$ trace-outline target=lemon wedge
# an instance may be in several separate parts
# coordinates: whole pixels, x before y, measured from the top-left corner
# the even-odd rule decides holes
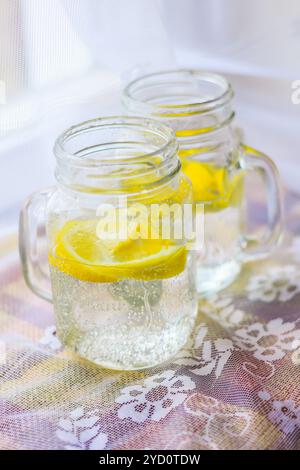
[[[49,263],[64,273],[83,281],[94,282],[117,282],[125,279],[146,280],[163,279],[173,277],[181,273],[185,268],[187,252],[185,246],[175,245],[171,240],[141,239],[133,240],[129,238],[125,240],[101,240],[97,235],[97,219],[89,220],[74,220],[66,222],[54,237],[54,246],[49,255]]]
[[[202,202],[206,204],[205,209],[208,211],[217,211],[225,208],[231,205],[237,204],[241,200],[243,187],[243,176],[241,172],[232,178],[229,177],[228,170],[223,167],[218,167],[211,163],[195,161],[196,160],[182,159],[182,170],[188,177],[191,180],[193,188],[193,196],[195,202]]]

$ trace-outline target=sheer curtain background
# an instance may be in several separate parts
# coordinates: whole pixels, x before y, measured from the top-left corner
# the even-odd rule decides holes
[[[4,225],[14,221],[21,201],[30,191],[53,183],[54,159],[52,153],[53,139],[66,127],[82,119],[120,111],[119,102],[120,90],[125,82],[143,73],[157,70],[187,67],[203,68],[222,72],[232,81],[236,91],[236,105],[239,123],[244,127],[246,141],[271,155],[276,161],[287,185],[298,190],[299,168],[299,128],[300,106],[292,103],[292,81],[300,79],[300,2],[296,0],[255,0],[249,2],[236,0],[109,0],[0,0],[0,213]]]

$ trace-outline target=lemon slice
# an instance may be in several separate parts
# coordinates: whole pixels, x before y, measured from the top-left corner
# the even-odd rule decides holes
[[[187,255],[185,247],[176,245],[169,240],[161,240],[141,239],[133,240],[129,239],[123,240],[101,240],[97,235],[97,219],[90,220],[75,220],[66,222],[56,235],[53,250],[49,254],[49,263],[64,273],[83,281],[96,282],[117,282],[125,279],[146,280],[164,279],[176,276],[184,270]]]
[[[218,167],[211,163],[195,161],[196,160],[182,159],[182,169],[192,182],[194,202],[202,202],[206,204],[205,209],[207,211],[217,211],[238,203],[241,200],[243,187],[243,177],[242,173],[238,174],[230,179],[227,168],[222,167]]]

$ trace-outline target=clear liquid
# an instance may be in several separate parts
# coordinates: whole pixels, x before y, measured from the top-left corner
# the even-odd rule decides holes
[[[191,180],[193,185],[194,200],[199,203],[203,203],[205,211],[204,224],[204,244],[205,254],[199,252],[197,266],[197,290],[200,295],[205,295],[222,290],[233,282],[240,272],[241,266],[240,246],[242,203],[243,197],[244,175],[242,171],[231,174],[226,167],[220,167],[213,161],[197,161],[203,150],[196,148],[180,151],[183,163],[183,170]],[[181,135],[189,136],[190,129],[185,134],[182,130]]]
[[[161,363],[175,355],[180,348],[185,344],[192,330],[197,311],[197,302],[193,280],[189,279],[192,272],[188,262],[184,271],[179,275],[168,279],[148,281],[126,280],[116,283],[106,283],[84,282],[62,272],[51,265],[51,276],[58,336],[64,345],[72,349],[81,356],[102,366],[112,369],[129,370],[147,368]]]
[[[241,268],[240,256],[241,216],[241,211],[240,207],[230,206],[224,209],[214,212],[205,211],[205,254],[199,260],[197,264],[197,288],[199,293],[203,295],[211,293],[223,289],[232,283],[239,273]]]

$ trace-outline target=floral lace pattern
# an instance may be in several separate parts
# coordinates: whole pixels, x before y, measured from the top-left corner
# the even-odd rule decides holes
[[[175,362],[180,365],[193,367],[188,370],[194,374],[201,376],[209,375],[213,373],[217,379],[221,374],[234,349],[233,343],[230,339],[220,338],[213,340],[207,338],[208,331],[208,327],[201,323],[195,333],[193,341],[190,348],[186,350],[183,350],[179,353]]]
[[[232,298],[228,296],[219,296],[215,295],[206,300],[200,301],[200,309],[202,313],[203,313],[211,319],[215,321],[225,328],[233,328],[242,323],[245,317],[245,312],[235,307],[234,303]]]
[[[57,351],[61,349],[62,345],[56,335],[56,329],[55,325],[53,325],[48,327],[44,329],[44,334],[42,337],[39,341],[39,343],[47,347],[53,351]]]
[[[248,326],[237,330],[234,335],[235,343],[243,350],[251,351],[254,357],[263,361],[272,361],[281,359],[285,356],[286,352],[295,350],[300,344],[300,329],[295,329],[295,323],[291,322],[284,323],[282,319],[278,318],[268,322],[266,325],[258,322],[252,324]]]
[[[245,264],[240,277],[234,284],[216,295],[199,301],[199,312],[194,332],[186,345],[172,360],[153,368],[141,371],[127,372],[105,370],[64,349],[56,335],[52,306],[37,298],[26,289],[17,260],[13,266],[0,268],[0,344],[4,345],[5,359],[0,364],[0,449],[61,449],[65,450],[142,449],[300,449],[300,266],[299,235],[289,249],[279,250],[271,258]]]
[[[188,376],[182,375],[176,376],[174,371],[168,370],[146,379],[142,385],[131,386],[123,388],[120,395],[116,399],[116,403],[121,404],[118,413],[118,418],[123,419],[128,418],[135,422],[140,423],[148,419],[154,421],[159,421],[170,413],[173,409],[182,404],[185,400],[189,391],[195,389],[195,384]]]
[[[252,417],[250,412],[246,411],[240,411],[229,405],[225,406],[216,399],[197,393],[193,393],[185,403],[185,409],[187,413],[199,418],[202,424],[202,429],[201,436],[202,442],[208,449],[219,450],[224,448],[224,442],[234,442],[235,448],[242,448],[245,443],[245,437],[250,426]],[[220,434],[223,438],[220,440]]]
[[[96,415],[97,410],[91,412],[85,413],[83,407],[77,407],[66,417],[59,420],[56,435],[64,444],[64,450],[101,450],[105,449],[108,439],[107,435],[101,431],[101,426],[99,423],[99,416]]]
[[[295,404],[294,400],[289,399],[280,401],[278,400],[273,400],[270,394],[266,391],[262,391],[258,393],[260,398],[264,401],[269,401],[271,408],[268,414],[268,418],[273,424],[278,425],[279,429],[286,435],[291,434],[300,429],[300,407]]]
[[[282,302],[290,300],[300,292],[300,269],[298,266],[290,265],[285,266],[275,267],[269,268],[265,273],[258,275],[252,276],[247,287],[248,299],[254,301],[258,300],[264,302],[272,302],[276,300]]]

